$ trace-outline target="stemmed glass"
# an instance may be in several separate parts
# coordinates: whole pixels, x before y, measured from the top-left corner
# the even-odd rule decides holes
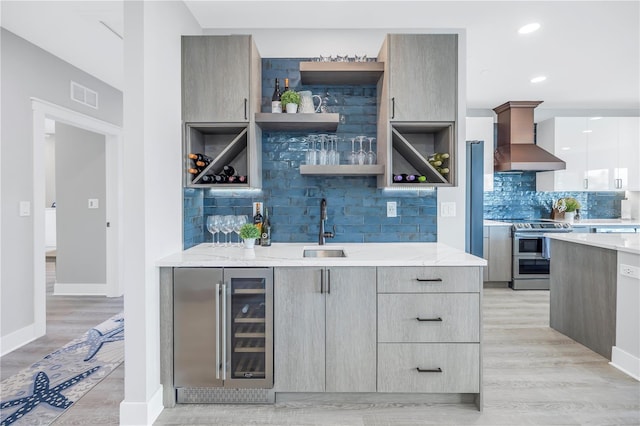
[[[366,154],[364,150],[363,149],[363,142],[366,137],[367,136],[358,136],[359,142],[359,150],[357,153],[357,164],[360,165],[364,165],[365,163],[366,158]]]
[[[212,235],[212,247],[215,247],[219,245],[219,237],[217,243],[215,240],[215,236],[220,232],[221,224],[221,216],[217,215],[207,216],[206,223],[207,229]]]
[[[247,219],[248,219],[246,215],[237,215],[239,216],[235,216],[234,226],[233,228],[233,232],[237,234],[238,238],[238,242],[237,246],[239,247],[242,246],[240,237],[239,236],[240,229],[243,225],[247,223]]]
[[[328,135],[324,134],[320,134],[319,136],[321,147],[318,153],[318,164],[322,165],[326,165],[327,163],[327,151],[325,147],[325,141]]]
[[[372,165],[376,164],[376,155],[374,151],[372,149],[372,141],[376,138],[372,137],[368,137],[369,145],[369,150],[367,153],[367,164]]]
[[[228,234],[233,231],[234,221],[235,220],[233,215],[225,215],[222,219],[221,231],[225,236],[225,242],[224,246],[228,248],[229,244]]]
[[[336,136],[334,135],[330,135],[329,137],[328,135],[328,140],[329,148],[327,154],[327,164],[331,165],[335,165],[336,163],[336,151],[334,147]]]
[[[317,136],[315,135],[309,135],[308,137],[309,147],[305,155],[306,164],[309,165],[315,165],[317,162],[317,155],[316,146]]]
[[[349,164],[353,165],[357,164],[357,155],[355,151],[354,142],[355,144],[355,138],[351,138],[352,149],[349,156]]]

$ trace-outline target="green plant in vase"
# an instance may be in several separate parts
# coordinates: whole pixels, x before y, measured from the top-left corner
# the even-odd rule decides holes
[[[251,248],[255,245],[255,240],[261,236],[260,231],[256,225],[247,223],[242,226],[239,231],[239,235],[244,241],[246,248]]]
[[[296,113],[301,101],[300,95],[296,92],[292,90],[286,90],[281,96],[281,103],[285,106],[287,113]]]

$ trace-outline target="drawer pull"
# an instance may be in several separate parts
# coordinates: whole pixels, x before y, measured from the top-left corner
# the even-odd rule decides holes
[[[428,279],[420,278],[416,278],[417,281],[422,282],[441,282],[444,281],[440,278],[434,278]]]
[[[416,317],[416,320],[422,322],[441,322],[443,321],[441,317],[433,318],[424,318]]]
[[[416,368],[419,373],[441,373],[443,372],[441,368],[431,369],[422,369],[418,367]]]

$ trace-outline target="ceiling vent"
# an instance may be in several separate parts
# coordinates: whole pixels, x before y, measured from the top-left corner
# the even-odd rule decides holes
[[[75,101],[95,109],[98,109],[98,94],[94,91],[73,81],[71,81],[70,91],[71,95],[71,99]]]

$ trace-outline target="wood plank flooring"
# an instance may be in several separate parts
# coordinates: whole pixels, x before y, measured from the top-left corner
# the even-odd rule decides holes
[[[489,288],[484,290],[483,312],[484,316],[484,412],[478,412],[472,405],[445,405],[377,403],[350,404],[322,403],[302,401],[264,405],[185,405],[163,410],[155,425],[246,425],[250,424],[289,425],[511,425],[640,425],[640,383],[609,365],[606,359],[549,327],[549,291],[513,291],[507,288]],[[118,424],[119,403],[123,398],[123,375],[124,367],[120,367],[59,418],[55,424]]]

